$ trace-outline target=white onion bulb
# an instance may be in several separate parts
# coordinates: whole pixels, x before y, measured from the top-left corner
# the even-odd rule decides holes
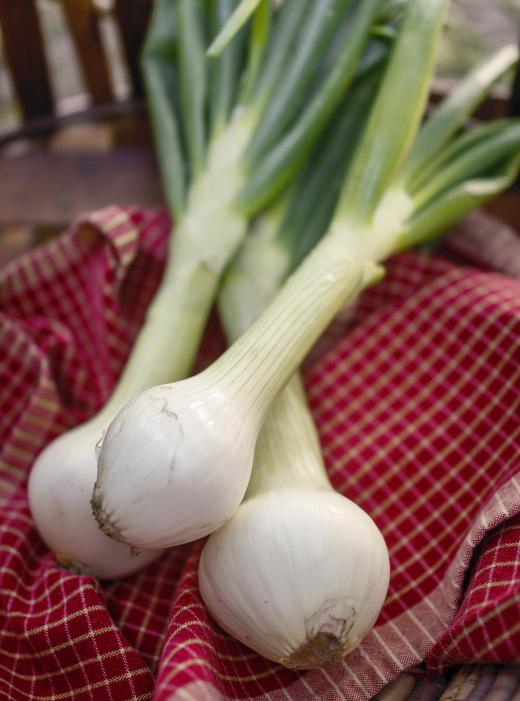
[[[48,445],[38,457],[31,472],[28,487],[30,509],[37,528],[49,548],[54,551],[59,562],[70,569],[102,579],[110,579],[127,576],[140,569],[160,555],[158,551],[135,552],[129,546],[115,541],[104,534],[99,528],[92,514],[90,499],[96,476],[96,458],[95,447],[102,434],[101,423],[89,422],[63,434]]]
[[[110,425],[102,445],[98,461],[98,476],[92,502],[95,515],[100,525],[108,535],[138,548],[168,547],[197,539],[210,533],[222,525],[237,508],[244,495],[250,475],[255,440],[258,430],[257,420],[246,416],[239,397],[230,398],[217,382],[208,391],[209,377],[203,373],[188,379],[167,385],[157,386],[142,393],[123,408]]]
[[[199,569],[199,583],[202,596],[212,615],[225,630],[263,656],[292,668],[310,669],[338,661],[356,647],[374,624],[384,601],[389,582],[389,558],[384,539],[370,517],[351,501],[332,491],[293,487],[268,491],[245,502],[225,526],[211,536],[203,551]]]

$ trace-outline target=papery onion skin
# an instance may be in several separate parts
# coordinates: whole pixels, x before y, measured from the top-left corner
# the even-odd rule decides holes
[[[245,501],[232,519],[208,540],[203,550],[199,567],[199,582],[201,594],[211,614],[223,629],[263,656],[291,668],[312,669],[336,662],[355,648],[374,625],[384,601],[389,583],[389,556],[383,537],[370,517],[354,503],[332,490],[319,490],[305,486],[267,491]]]

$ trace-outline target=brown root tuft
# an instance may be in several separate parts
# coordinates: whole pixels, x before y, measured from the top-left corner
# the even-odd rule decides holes
[[[341,661],[344,655],[351,646],[347,643],[342,643],[336,636],[329,633],[318,632],[312,639],[308,640],[289,656],[281,659],[280,663],[289,668],[294,669],[315,669]]]
[[[96,481],[94,488],[92,498],[90,502],[93,515],[102,531],[108,536],[117,541],[127,544],[117,526],[103,506],[103,497],[101,489],[98,483]]]
[[[56,558],[58,564],[68,571],[75,574],[82,575],[93,576],[88,566],[78,561],[72,559],[65,555],[57,553]]]

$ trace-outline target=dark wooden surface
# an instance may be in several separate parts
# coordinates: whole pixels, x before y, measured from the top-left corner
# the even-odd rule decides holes
[[[35,0],[0,0],[0,22],[2,33],[4,53],[10,70],[11,77],[24,119],[29,119],[43,115],[52,114],[54,110],[54,104],[45,55],[43,41]]]
[[[108,65],[102,43],[98,19],[98,14],[95,9],[92,0],[61,0],[64,14],[76,51],[82,71],[83,78],[93,103],[100,103],[109,102],[114,99]]]
[[[517,187],[506,192],[492,200],[485,205],[485,209],[499,219],[507,223],[520,234],[520,183]]]
[[[143,89],[140,67],[140,55],[151,10],[151,0],[115,0],[115,14],[118,21],[120,31],[128,68],[133,88],[134,95],[142,95]]]
[[[126,99],[97,105],[90,105],[79,111],[57,115],[47,115],[33,119],[20,125],[5,130],[0,133],[0,159],[3,155],[1,148],[7,144],[19,141],[26,141],[30,139],[37,139],[46,138],[57,130],[75,123],[85,123],[89,124],[102,123],[107,124],[125,117],[140,119],[146,110],[144,100],[140,99],[130,98]]]
[[[120,148],[103,153],[57,153],[42,151],[9,158],[0,158],[0,227],[24,224],[29,225],[65,227],[79,214],[113,204],[133,204],[141,206],[159,206],[162,202],[160,185],[151,151],[143,148]]]
[[[28,120],[54,114],[56,109],[46,58],[45,38],[42,33],[37,0],[0,0],[0,21],[5,55],[10,76],[23,119]],[[61,4],[67,25],[81,69],[84,82],[92,104],[104,104],[115,100],[113,83],[109,63],[100,32],[100,10],[96,8],[94,0],[56,0]],[[140,56],[153,0],[114,0],[114,17],[117,23],[126,64],[134,96],[142,96],[143,90],[140,68]]]

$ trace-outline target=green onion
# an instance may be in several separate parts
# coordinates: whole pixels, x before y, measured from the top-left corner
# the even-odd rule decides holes
[[[246,152],[246,163],[252,168],[260,162],[266,150],[278,141],[280,135],[292,121],[302,104],[308,88],[319,67],[320,59],[324,54],[331,36],[333,36],[348,4],[348,0],[321,0],[317,3],[312,3],[298,34],[298,42],[293,48],[290,61],[285,67],[283,78],[283,90],[279,90],[279,84],[269,92],[262,95],[261,108],[263,113]],[[373,20],[374,12],[370,11],[370,20]]]
[[[302,162],[307,156],[314,142],[337,107],[354,77],[363,48],[366,44],[370,27],[380,0],[365,0],[353,19],[348,40],[344,42],[336,57],[334,65],[318,93],[310,100],[295,124],[276,145],[269,149],[260,162],[256,164],[255,171],[238,195],[237,202],[240,209],[251,215],[269,203],[294,176]],[[254,160],[256,149],[245,156]]]
[[[356,225],[367,225],[383,193],[409,151],[415,137],[425,106],[444,15],[447,2],[421,0],[408,6],[404,22],[397,39],[390,64],[377,100],[369,118],[369,122],[343,193],[338,212],[340,218],[344,217]]]
[[[202,0],[178,0],[176,6],[178,30],[178,47],[181,99],[182,123],[184,127],[192,179],[196,178],[204,168],[206,148],[205,119],[205,101],[207,85],[206,74],[207,70],[204,49],[205,45],[203,31]]]
[[[491,199],[499,193],[504,191],[514,183],[520,171],[520,157],[518,144],[515,153],[498,161],[494,167],[485,174],[476,174],[474,178],[458,183],[435,198],[425,206],[412,214],[402,226],[396,250],[407,248],[430,241],[444,232],[461,220],[468,212]]]
[[[176,226],[170,242],[168,260],[158,292],[148,310],[147,317],[116,388],[102,411],[87,423],[53,442],[36,461],[29,485],[31,509],[41,535],[65,563],[103,577],[126,575],[157,555],[154,551],[132,559],[130,549],[107,538],[97,527],[85,495],[91,493],[95,479],[95,448],[110,422],[124,404],[150,386],[184,377],[189,374],[222,273],[245,237],[251,212],[239,209],[238,195],[254,174],[257,165],[246,165],[246,154],[263,120],[283,103],[282,114],[292,122],[301,104],[322,94],[322,84],[312,81],[323,62],[323,40],[316,28],[326,27],[329,38],[344,31],[347,17],[336,13],[337,27],[315,10],[300,15],[302,21],[288,29],[286,17],[299,14],[306,0],[287,0],[281,11],[271,15],[269,1],[250,5],[251,26],[233,24],[234,11],[239,7],[234,0],[156,0],[143,55],[143,73],[166,199]],[[285,138],[290,126],[272,122],[264,135],[274,147]],[[310,151],[335,113],[331,107],[312,134],[303,133]],[[206,49],[214,33],[225,32],[218,57],[208,58]],[[351,81],[350,77],[335,88],[333,107],[344,99]],[[280,102],[280,84],[291,75],[291,99]],[[297,175],[296,169],[283,183],[289,187]],[[362,54],[360,39],[353,37],[358,53]],[[347,0],[337,0],[338,7],[348,4]],[[273,177],[270,187],[280,190]],[[364,11],[367,24],[373,19]]]
[[[264,0],[259,6],[252,24],[251,33],[249,44],[249,53],[246,74],[246,80],[241,101],[247,102],[250,95],[255,86],[266,49],[269,36],[270,20],[270,4],[269,0]]]
[[[203,550],[199,568],[199,589],[212,615],[225,630],[262,655],[287,666],[302,669],[316,668],[335,662],[354,649],[373,624],[385,598],[389,574],[389,558],[383,538],[372,521],[359,507],[333,491],[325,471],[317,435],[300,380],[296,374],[270,408],[256,445],[253,470],[244,501],[230,521],[210,537]],[[226,274],[219,295],[219,310],[229,340],[237,339],[274,297],[284,279],[327,228],[349,160],[359,133],[360,118],[369,106],[374,86],[362,81],[352,93],[351,100],[356,109],[344,109],[328,139],[316,148],[291,194],[258,218]],[[297,230],[305,231],[305,242],[299,241]],[[332,179],[335,187],[326,187],[327,179]],[[320,214],[312,216],[317,203]]]
[[[179,96],[178,78],[175,70],[177,25],[176,16],[169,4],[157,2],[152,16],[150,27],[145,46],[143,58],[143,71],[146,81],[146,86],[149,103],[155,105],[150,114],[156,140],[156,151],[158,155],[165,195],[170,211],[177,217],[181,217],[186,205],[186,183],[187,177],[182,146],[180,122],[177,109],[172,109],[172,105],[178,105]]]

